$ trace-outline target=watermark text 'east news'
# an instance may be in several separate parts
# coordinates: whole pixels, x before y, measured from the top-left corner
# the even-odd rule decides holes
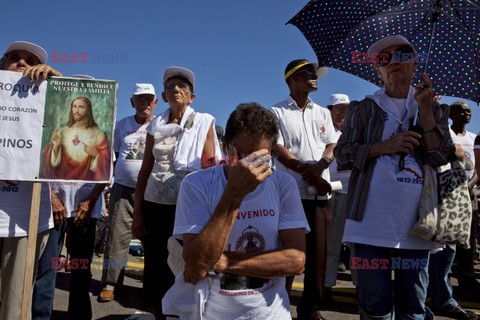
[[[128,62],[128,53],[124,52],[109,52],[95,51],[90,53],[86,52],[75,52],[71,53],[59,51],[52,51],[51,63],[124,63]]]

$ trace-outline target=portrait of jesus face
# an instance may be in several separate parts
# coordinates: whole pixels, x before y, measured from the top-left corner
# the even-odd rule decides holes
[[[70,107],[69,118],[67,124],[68,127],[72,127],[76,123],[83,124],[87,128],[98,126],[97,125],[93,116],[92,105],[91,101],[85,97],[77,97],[70,102]]]
[[[88,107],[86,102],[82,99],[77,99],[72,102],[72,112],[75,122],[78,122],[83,120],[87,117],[88,113]]]

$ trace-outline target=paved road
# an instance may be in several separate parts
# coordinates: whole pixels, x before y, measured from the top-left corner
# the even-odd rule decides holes
[[[141,308],[141,295],[143,264],[142,259],[138,257],[129,256],[129,261],[126,273],[124,279],[124,285],[120,292],[116,292],[115,301],[107,303],[101,303],[97,302],[97,297],[101,289],[100,283],[101,273],[101,257],[96,258],[96,263],[97,267],[92,270],[93,276],[91,287],[91,297],[93,313],[93,319],[112,320],[128,319],[129,320],[154,320],[153,316]],[[331,320],[349,320],[358,319],[358,315],[355,297],[355,289],[351,282],[349,271],[339,274],[339,280],[336,287],[333,288],[333,303],[329,305],[328,310],[322,312],[325,318]],[[69,274],[63,270],[58,273],[57,279],[54,305],[53,320],[67,319]],[[455,295],[462,306],[475,311],[480,315],[480,293],[467,293],[457,290],[456,283],[456,279],[451,279],[454,285]],[[303,288],[303,277],[296,277],[291,296],[292,308],[292,314],[295,320],[296,314],[295,309]],[[448,318],[440,317],[435,318],[441,320]],[[480,277],[480,266],[478,266],[479,275]]]

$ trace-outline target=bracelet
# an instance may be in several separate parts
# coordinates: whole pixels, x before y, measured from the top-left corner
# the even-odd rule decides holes
[[[436,128],[437,130],[437,125],[436,125],[433,127],[425,130],[424,128],[423,133],[427,133],[435,131]]]

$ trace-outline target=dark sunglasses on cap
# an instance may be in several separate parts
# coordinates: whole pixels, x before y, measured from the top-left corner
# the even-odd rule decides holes
[[[400,63],[404,62],[406,63],[415,61],[418,57],[412,47],[408,46],[403,46],[398,48],[394,51],[389,52],[385,51],[381,51],[378,55],[378,61],[377,65],[384,67],[391,63],[392,61]]]
[[[173,82],[168,84],[167,83],[165,87],[169,90],[171,90],[176,86],[178,86],[180,89],[184,90],[190,87],[188,83],[183,81],[177,83]]]

